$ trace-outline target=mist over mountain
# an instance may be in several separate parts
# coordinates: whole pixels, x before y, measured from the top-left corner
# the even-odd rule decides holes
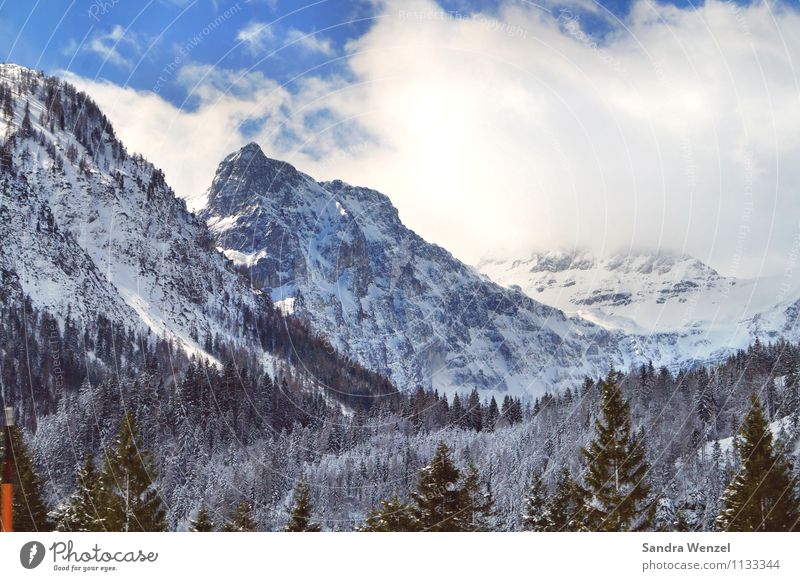
[[[718,360],[739,349],[745,348],[759,338],[763,341],[781,338],[796,340],[800,335],[796,325],[800,289],[795,288],[782,276],[746,279],[724,276],[693,256],[664,251],[642,252],[620,252],[604,257],[580,250],[567,251],[553,250],[534,253],[522,259],[485,259],[478,264],[478,270],[502,285],[520,290],[532,298],[612,330],[620,330],[643,345],[646,355],[666,364],[677,366],[698,362]]]

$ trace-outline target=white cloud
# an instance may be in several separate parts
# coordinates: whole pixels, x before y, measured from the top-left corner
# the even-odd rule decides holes
[[[122,140],[131,152],[140,152],[163,169],[168,182],[189,204],[192,209],[210,184],[218,164],[230,152],[240,147],[248,140],[241,132],[242,123],[258,119],[269,129],[263,131],[262,138],[281,142],[280,131],[294,132],[294,123],[303,124],[302,116],[297,121],[287,118],[285,111],[292,109],[293,97],[289,92],[259,72],[234,71],[190,64],[181,70],[177,80],[184,85],[198,103],[195,109],[179,109],[155,93],[119,86],[104,80],[92,80],[62,71],[61,76],[92,96],[111,120]]]
[[[262,76],[187,68],[182,80],[191,81],[201,104],[195,112],[180,111],[155,96],[79,79],[108,112],[126,143],[162,166],[180,194],[195,194],[206,188],[220,158],[252,137],[241,134],[240,123],[255,119],[264,123],[255,136],[269,154],[285,158],[318,178],[338,178],[383,190],[393,199],[407,225],[471,262],[486,252],[521,254],[536,249],[580,244],[604,252],[624,247],[660,247],[691,252],[729,274],[783,273],[800,249],[800,128],[799,85],[794,68],[800,60],[799,12],[780,4],[736,5],[710,0],[695,10],[640,1],[623,24],[602,40],[585,33],[579,21],[511,1],[496,16],[448,17],[431,0],[386,1],[373,29],[347,46],[353,82],[307,77],[291,93]],[[131,115],[131,109],[153,115]]]
[[[99,32],[89,39],[87,43],[82,46],[81,50],[95,54],[101,57],[104,61],[117,66],[128,68],[133,66],[132,58],[122,55],[122,48],[134,55],[141,55],[141,46],[139,40],[135,34],[130,31],[126,31],[121,25],[114,25],[110,31],[106,32]]]
[[[258,21],[253,21],[249,23],[237,33],[236,40],[242,43],[246,49],[253,54],[260,54],[265,52],[271,45],[274,39],[274,35],[269,24]]]
[[[283,40],[282,47],[276,43],[275,34],[270,24],[258,21],[251,21],[245,27],[238,31],[236,39],[243,44],[247,51],[256,56],[264,56],[268,53],[279,48],[297,48],[305,52],[331,56],[335,52],[330,39],[313,32],[307,33],[295,28],[288,29]]]
[[[285,39],[286,44],[290,44],[298,47],[310,53],[318,53],[326,56],[330,56],[334,54],[334,50],[330,39],[320,36],[315,33],[308,33],[292,28],[287,33]]]

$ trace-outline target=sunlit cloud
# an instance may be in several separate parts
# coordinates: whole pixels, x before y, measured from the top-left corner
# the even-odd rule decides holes
[[[261,74],[187,67],[181,78],[198,107],[186,112],[155,96],[108,84],[74,79],[98,97],[126,142],[163,167],[180,195],[196,198],[209,184],[217,163],[226,153],[252,139],[260,142],[269,155],[284,158],[318,178],[338,178],[379,189],[390,195],[408,226],[472,263],[485,254],[518,255],[545,248],[583,246],[601,253],[626,248],[661,248],[692,253],[724,272],[739,275],[781,271],[786,254],[800,239],[797,159],[800,154],[800,106],[795,64],[800,57],[798,10],[782,4],[738,5],[711,0],[692,10],[642,1],[604,37],[596,37],[580,20],[581,11],[508,2],[491,14],[444,13],[433,1],[382,1],[382,14],[367,33],[347,44],[347,80],[311,75],[285,88]],[[137,107],[153,112],[153,119],[125,113]]]

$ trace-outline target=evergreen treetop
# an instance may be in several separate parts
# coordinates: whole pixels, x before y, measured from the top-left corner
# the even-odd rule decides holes
[[[142,450],[137,425],[133,414],[128,412],[123,417],[115,448],[107,452],[101,477],[100,494],[100,503],[105,512],[104,519],[106,530],[115,531],[162,531],[166,529],[166,519],[160,495],[154,484],[157,479],[157,475],[146,452]]]
[[[646,481],[649,470],[643,441],[633,433],[629,403],[623,397],[617,379],[617,373],[612,369],[601,385],[601,417],[595,421],[595,438],[582,451],[587,463],[584,479],[586,484],[588,496],[586,507],[587,524],[591,531],[618,531],[633,530],[644,527],[652,520],[653,502],[648,503],[650,488]]]
[[[310,498],[310,490],[304,479],[297,484],[294,493],[294,503],[292,507],[287,509],[289,520],[284,530],[287,532],[317,532],[321,531],[321,526],[317,523],[311,522],[313,510]]]
[[[757,396],[753,393],[749,411],[734,442],[735,449],[741,461],[741,469],[725,490],[722,500],[723,507],[716,523],[718,530],[733,531],[797,531],[800,521],[800,500],[797,493],[797,482],[790,462],[785,458],[782,450],[777,449]]]

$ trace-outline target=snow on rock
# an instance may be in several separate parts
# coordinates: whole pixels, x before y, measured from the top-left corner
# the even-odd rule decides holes
[[[585,251],[548,251],[533,254],[525,259],[507,260],[485,259],[476,266],[482,273],[506,287],[518,289],[534,299],[611,330],[623,331],[636,346],[636,350],[659,365],[676,366],[716,360],[750,344],[759,336],[762,341],[779,337],[800,338],[796,325],[800,292],[792,291],[777,305],[780,283],[769,278],[743,279],[722,276],[701,261],[690,256],[663,252],[647,253],[619,253],[602,259]]]
[[[128,154],[116,138],[110,124],[92,101],[69,85],[51,77],[13,65],[0,65],[0,84],[14,91],[14,114],[1,114],[8,129],[3,146],[2,190],[0,194],[0,270],[4,287],[15,289],[18,297],[29,296],[34,305],[46,309],[62,321],[68,314],[79,321],[102,314],[112,320],[174,340],[188,352],[208,357],[202,346],[207,337],[219,336],[235,344],[242,342],[242,314],[245,307],[258,312],[265,300],[227,266],[225,257],[214,250],[207,227],[186,210],[185,204],[174,196],[159,170],[141,157]],[[26,128],[25,110],[32,125]]]
[[[533,397],[554,386],[579,383],[585,374],[605,373],[611,360],[623,366],[638,358],[635,347],[620,333],[537,302],[523,293],[501,287],[454,258],[449,252],[424,240],[403,225],[389,198],[377,191],[336,181],[319,183],[287,163],[267,158],[257,144],[250,144],[224,158],[205,197],[209,201],[199,215],[206,221],[226,255],[248,267],[253,284],[269,292],[278,304],[287,305],[339,349],[370,368],[386,374],[402,389],[428,386],[447,392],[476,388]]]

